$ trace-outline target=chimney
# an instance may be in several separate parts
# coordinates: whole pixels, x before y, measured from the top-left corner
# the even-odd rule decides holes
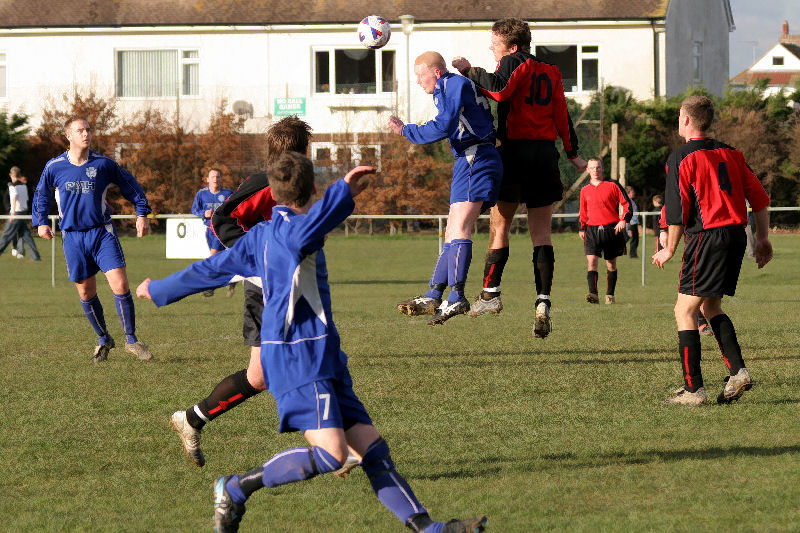
[[[783,24],[782,25],[782,38],[787,38],[789,34],[789,27],[788,20],[784,20]]]

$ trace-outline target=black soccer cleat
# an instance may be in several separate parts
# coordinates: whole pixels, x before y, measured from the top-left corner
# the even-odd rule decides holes
[[[441,533],[479,533],[484,531],[488,518],[484,515],[474,518],[462,520],[453,519],[446,523]]]
[[[428,325],[439,325],[453,317],[460,314],[467,314],[470,310],[470,303],[466,298],[462,297],[460,300],[454,303],[444,300],[438,308],[437,308],[433,318],[428,321]]]
[[[246,510],[244,504],[238,504],[233,501],[228,492],[226,486],[226,482],[233,476],[224,476],[217,479],[214,488],[214,531],[218,533],[234,533],[238,531],[240,522]]]
[[[107,360],[109,353],[110,349],[115,348],[115,341],[110,336],[108,342],[102,345],[96,346],[93,354],[92,361],[95,363],[103,362]]]

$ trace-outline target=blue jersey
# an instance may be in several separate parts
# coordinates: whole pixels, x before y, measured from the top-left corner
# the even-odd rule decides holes
[[[205,210],[215,211],[234,191],[226,188],[221,188],[219,192],[215,193],[211,192],[207,186],[197,192],[192,205],[191,212],[203,220],[205,225],[209,227],[210,219],[205,217]]]
[[[415,144],[425,144],[448,138],[453,152],[457,157],[464,156],[467,148],[479,144],[495,144],[495,135],[494,122],[488,102],[472,81],[462,76],[447,72],[436,82],[433,94],[434,103],[438,111],[437,116],[432,120],[419,125],[407,124],[403,127],[402,134]]]
[[[243,236],[230,248],[214,255],[160,281],[151,281],[149,288],[154,304],[161,306],[196,292],[203,286],[223,286],[233,275],[260,276],[264,291],[264,307],[261,334],[261,363],[270,392],[276,397],[316,380],[337,379],[347,384],[352,384],[347,367],[347,358],[340,348],[340,339],[332,319],[330,293],[323,247],[326,234],[346,219],[354,210],[354,202],[348,186],[342,179],[328,188],[322,200],[313,205],[307,215],[298,215],[282,204],[274,207],[271,221],[259,223]]]
[[[125,198],[134,204],[137,216],[145,216],[151,212],[143,190],[134,177],[111,159],[90,150],[88,161],[79,167],[70,163],[66,153],[48,161],[37,185],[32,205],[33,214],[32,221],[33,226],[50,224],[48,218],[50,207],[50,189],[55,187],[55,196],[58,206],[61,229],[67,231],[84,230],[105,225],[111,223],[111,216],[105,199],[108,188],[116,184]]]

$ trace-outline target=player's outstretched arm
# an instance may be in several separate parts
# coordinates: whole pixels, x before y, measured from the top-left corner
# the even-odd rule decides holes
[[[368,184],[366,181],[362,181],[362,177],[376,173],[376,167],[372,166],[361,165],[356,167],[349,171],[343,179],[348,184],[352,196],[354,197],[361,193],[365,189]]]
[[[470,62],[465,58],[461,56],[456,56],[451,60],[451,65],[455,68],[460,72],[462,72],[472,67],[471,66]]]
[[[402,135],[402,131],[404,126],[404,121],[393,115],[389,117],[387,125],[390,130],[394,133],[398,135]]]
[[[136,292],[136,296],[141,299],[146,299],[153,301],[149,291],[149,285],[151,281],[150,277],[146,279],[140,283],[137,287]]]

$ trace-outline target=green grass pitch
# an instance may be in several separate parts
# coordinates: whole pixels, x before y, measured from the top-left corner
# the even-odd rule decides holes
[[[796,235],[774,235],[775,260],[760,271],[750,259],[744,263],[736,297],[724,299],[724,308],[733,319],[755,386],[734,405],[676,409],[660,402],[681,383],[673,315],[679,260],[673,260],[663,272],[648,264],[646,286],[641,286],[640,262],[620,257],[616,306],[585,304],[586,280],[582,244],[576,234],[555,235],[556,264],[552,334],[545,340],[531,338],[533,287],[530,244],[525,236],[512,236],[511,255],[502,286],[505,309],[501,315],[477,318],[457,317],[437,329],[395,311],[395,302],[424,292],[436,254],[436,236],[331,236],[326,246],[335,315],[358,393],[390,445],[397,466],[436,520],[487,513],[489,531],[800,531],[800,238]],[[95,339],[66,275],[61,250],[56,247],[56,288],[50,288],[50,244],[37,239],[45,261],[33,265],[4,254],[0,258],[0,356],[2,363],[0,415],[0,531],[203,531],[211,529],[211,484],[218,475],[245,471],[286,448],[304,443],[297,434],[278,435],[274,400],[264,393],[208,425],[202,437],[208,465],[197,469],[182,455],[177,437],[169,428],[169,415],[202,399],[221,378],[245,366],[248,353],[241,340],[241,287],[231,299],[221,291],[211,299],[198,295],[161,309],[137,299],[137,334],[151,347],[156,360],[142,364],[118,346],[103,365],[89,362]],[[400,532],[406,529],[377,502],[361,469],[345,481],[327,477],[257,493],[250,501],[241,531],[298,532]],[[123,239],[132,289],[146,276],[161,278],[189,263],[164,259],[164,236]],[[725,370],[713,338],[703,337],[704,376],[711,399],[720,391]],[[124,339],[107,282],[97,281],[108,325],[119,346]],[[477,235],[467,296],[479,292],[486,235]],[[600,265],[601,298],[606,282]]]

